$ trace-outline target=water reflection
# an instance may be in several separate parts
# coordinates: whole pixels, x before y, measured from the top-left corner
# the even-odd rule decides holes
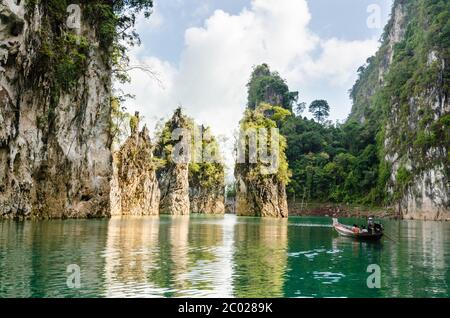
[[[102,258],[96,257],[105,249],[106,229],[103,223],[95,220],[90,221],[80,220],[64,221],[18,222],[8,221],[0,222],[1,233],[0,240],[0,297],[81,297],[92,296],[101,294],[101,287],[104,283],[103,276],[103,269],[105,265]],[[66,269],[69,264],[75,264],[81,267],[81,282],[82,288],[76,290],[68,288],[66,283],[68,275]]]
[[[449,268],[449,237],[450,233],[448,223],[442,223],[426,221],[397,221],[388,224],[387,231],[393,235],[395,242],[390,242],[387,248],[389,251],[390,258],[384,260],[383,265],[385,269],[389,271],[389,275],[386,275],[385,281],[384,296],[393,296],[412,297],[422,293],[433,296],[449,296],[449,287],[448,282],[450,281]]]
[[[30,269],[33,267],[32,260],[28,255],[32,255],[32,236],[30,233],[31,222],[23,226],[18,223],[8,222],[0,222],[0,233],[11,233],[9,236],[1,235],[0,264],[0,296],[3,295],[11,297],[32,297],[32,289],[31,282],[33,273]]]
[[[151,271],[158,266],[156,259],[159,253],[158,239],[159,227],[159,216],[142,218],[129,216],[131,217],[115,218],[109,219],[108,228],[106,249],[102,256],[105,258],[106,297],[125,297],[129,296],[144,297],[155,293],[155,288],[152,283],[148,281],[148,276]]]
[[[409,221],[384,221],[386,231],[393,240],[385,238],[381,243],[365,243],[338,236],[332,228],[328,218],[292,218],[285,220],[249,218],[230,215],[212,217],[201,215],[195,216],[126,217],[107,220],[77,220],[30,222],[0,221],[0,297],[271,297],[428,297],[433,296],[448,297],[450,290],[450,223]],[[366,282],[368,275],[367,268],[371,263],[381,266],[381,289],[368,289]],[[66,284],[68,274],[66,269],[72,263],[81,267],[81,289],[69,289]],[[350,224],[359,220],[342,220]]]
[[[267,219],[246,219],[242,222],[238,222],[235,226],[235,251],[233,256],[235,272],[233,277],[234,293],[235,297],[282,297],[287,263],[287,220]]]

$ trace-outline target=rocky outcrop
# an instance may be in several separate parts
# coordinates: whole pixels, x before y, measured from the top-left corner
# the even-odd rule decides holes
[[[427,44],[422,47],[417,46],[413,49],[418,61],[414,67],[419,70],[416,75],[409,75],[428,79],[426,83],[416,85],[414,89],[409,88],[408,96],[405,105],[400,96],[394,96],[386,116],[384,149],[386,162],[391,166],[391,177],[388,184],[388,190],[395,200],[394,205],[398,213],[407,219],[450,220],[450,164],[448,155],[450,136],[449,132],[450,124],[445,122],[445,118],[450,118],[450,108],[448,102],[448,86],[449,60],[445,51],[436,50]],[[410,23],[414,16],[420,19],[425,18],[418,7],[398,1],[394,8],[395,16],[393,20],[392,30],[389,37],[389,42],[404,44],[409,42],[412,35],[406,33],[406,21]],[[391,58],[390,68],[399,67],[400,60]],[[420,32],[427,29],[428,25],[420,25]],[[420,50],[425,50],[425,54],[421,56]],[[397,53],[393,48],[392,56]]]
[[[188,215],[190,211],[188,170],[190,159],[187,148],[190,144],[190,135],[175,135],[179,129],[185,129],[184,132],[188,132],[190,128],[190,124],[179,108],[175,112],[172,118],[166,124],[162,132],[154,154],[159,158],[164,161],[164,165],[157,172],[157,177],[160,187],[161,192],[160,209],[160,214],[181,215]],[[174,148],[181,143],[185,143],[184,152],[180,151],[177,155],[174,155]]]
[[[110,106],[111,68],[103,50],[97,45],[98,41],[95,30],[90,23],[82,20],[78,37],[65,24],[65,15],[57,19],[53,8],[44,3],[32,4],[28,1],[2,0],[0,6],[0,216],[11,218],[56,218],[103,217],[109,215],[111,166]]]
[[[225,214],[225,168],[220,155],[219,145],[214,136],[212,136],[210,129],[203,126],[198,126],[194,125],[194,135],[197,136],[194,150],[189,167],[189,185],[190,207],[192,213],[209,214]]]
[[[231,197],[226,197],[225,202],[225,213],[232,214],[236,214],[236,200],[235,196]]]
[[[280,134],[278,129],[283,123],[286,117],[290,115],[293,105],[298,101],[298,92],[290,92],[286,83],[277,72],[272,72],[267,64],[262,64],[254,67],[248,85],[247,109],[240,123],[240,130],[237,145],[237,160],[234,173],[236,184],[235,210],[237,215],[284,218],[288,217],[288,210],[286,186],[290,179],[290,173],[285,153],[286,145],[286,138]]]
[[[382,44],[376,55],[367,59],[367,64],[363,66],[358,70],[359,78],[353,87],[350,93],[353,103],[351,112],[349,116],[349,120],[355,120],[361,123],[365,123],[368,118],[374,113],[379,111],[374,102],[373,98],[378,93],[385,83],[385,77],[394,59],[394,49],[396,45],[404,39],[407,23],[405,8],[405,4],[406,0],[396,0],[396,4],[392,7],[391,18],[382,37]]]
[[[132,215],[136,216],[153,215],[159,215],[159,209],[160,193],[156,173],[156,164],[153,158],[153,146],[151,142],[147,128],[145,126],[140,133],[137,127],[132,127],[131,136],[127,139],[118,152],[114,154],[114,176],[111,185],[111,215]],[[134,118],[139,118],[137,114]]]
[[[276,177],[272,177],[252,180],[247,174],[242,174],[238,173],[236,181],[237,182],[236,201],[236,214],[239,216],[250,216],[269,217],[284,218],[288,217],[288,208],[285,184],[276,180]]]
[[[161,189],[160,214],[180,215],[188,215],[190,212],[189,189],[188,178],[188,164],[175,164],[171,163],[158,172],[158,179]]]
[[[381,47],[375,56],[368,60],[368,64],[360,69],[360,76],[352,90],[353,106],[350,120],[355,119],[366,124],[371,129],[380,130],[379,141],[381,164],[380,169],[387,177],[379,181],[385,185],[387,196],[386,201],[396,210],[399,215],[409,219],[450,220],[450,160],[449,156],[450,134],[450,108],[448,103],[449,71],[449,58],[447,47],[442,43],[448,43],[449,33],[445,27],[446,19],[438,18],[444,12],[449,12],[450,6],[448,2],[437,3],[421,0],[395,0],[393,6],[391,18],[385,30]]]
[[[267,104],[262,104],[255,110],[247,110],[245,115],[240,124],[240,133],[238,145],[238,161],[240,156],[239,153],[243,153],[242,160],[237,162],[235,168],[236,190],[236,214],[240,216],[254,216],[284,218],[288,217],[288,207],[286,191],[286,185],[290,178],[290,174],[285,154],[286,141],[284,137],[280,135],[278,131],[270,129],[277,126],[270,116],[277,116],[273,111],[273,107]],[[250,145],[252,138],[247,138],[249,130],[255,128],[271,131],[272,137],[268,139],[269,133],[262,139],[258,137],[259,141],[258,145]],[[261,147],[261,143],[268,144],[271,153],[270,160],[263,159],[261,155],[269,150]]]
[[[198,187],[194,187],[190,186],[190,207],[192,213],[207,214],[214,214],[216,215],[225,213],[225,200],[223,190],[220,186],[216,188]]]

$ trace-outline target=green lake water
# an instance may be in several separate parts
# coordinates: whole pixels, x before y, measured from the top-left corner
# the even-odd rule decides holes
[[[22,222],[0,221],[0,297],[448,297],[450,293],[450,223],[411,221],[383,221],[387,232],[396,242],[385,238],[379,243],[365,243],[338,236],[334,231],[329,218],[295,217],[284,220],[249,218],[227,215],[223,217],[204,216],[174,217],[113,218],[108,220],[78,220]],[[367,267],[372,264],[380,265],[381,272],[381,288],[367,288],[368,275]],[[80,287],[72,289],[67,286],[68,277],[67,266],[75,264],[80,268]],[[344,223],[360,223],[364,220],[340,219]]]

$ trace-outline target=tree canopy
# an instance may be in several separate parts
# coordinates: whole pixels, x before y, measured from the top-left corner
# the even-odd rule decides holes
[[[329,115],[330,108],[327,101],[325,100],[314,100],[309,107],[309,111],[313,116],[319,123],[323,123],[325,120]]]
[[[267,103],[275,106],[279,106],[291,111],[298,100],[298,92],[290,92],[285,80],[281,78],[277,72],[272,72],[267,64],[262,64],[254,67],[249,81],[247,85],[248,91],[248,108],[254,110],[262,103]]]

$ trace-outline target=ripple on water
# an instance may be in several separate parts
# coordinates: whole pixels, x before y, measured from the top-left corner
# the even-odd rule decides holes
[[[314,271],[313,274],[314,279],[317,280],[322,281],[322,284],[329,284],[338,283],[341,279],[345,277],[346,276],[342,273],[326,272],[322,272]]]
[[[240,218],[227,214],[224,218],[192,217],[183,222],[171,217],[128,219],[116,221],[82,221],[14,222],[0,221],[0,297],[234,297],[316,297],[446,297],[450,295],[448,270],[450,262],[450,223],[401,221],[384,221],[385,229],[397,242],[384,239],[379,243],[360,242],[338,236],[330,227],[330,220],[323,218],[289,218],[288,222],[263,222],[254,218]],[[368,264],[380,264],[382,271],[382,289],[375,291],[366,287]],[[67,264],[78,264],[81,269],[81,290],[72,290],[67,287]]]
[[[308,260],[313,261],[315,257],[325,252],[329,254],[330,254],[331,251],[331,254],[339,252],[339,250],[326,251],[328,250],[321,248],[320,249],[316,249],[304,251],[294,252],[288,253],[289,258],[290,257],[294,257],[305,256]]]

